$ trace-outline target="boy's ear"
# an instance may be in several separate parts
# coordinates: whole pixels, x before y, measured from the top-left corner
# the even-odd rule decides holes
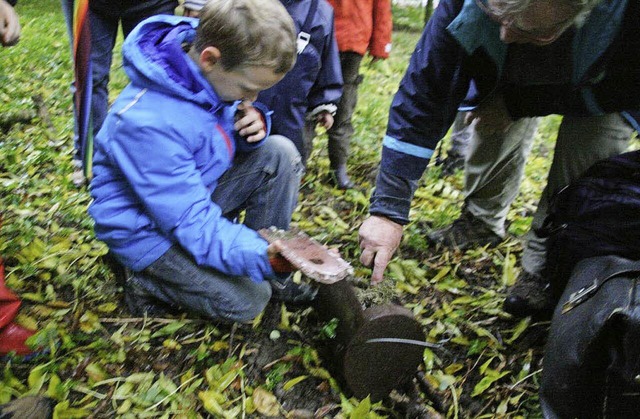
[[[221,54],[220,50],[216,47],[212,46],[207,46],[209,47],[204,48],[200,54],[199,58],[200,64],[204,71],[211,71],[212,67],[219,63],[221,58]]]

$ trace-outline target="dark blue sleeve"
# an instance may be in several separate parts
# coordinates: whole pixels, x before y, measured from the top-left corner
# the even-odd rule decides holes
[[[409,65],[391,105],[383,152],[382,169],[390,173],[411,179],[419,179],[424,171],[436,145],[446,133],[455,117],[458,107],[464,98],[469,87],[469,77],[464,70],[464,64],[467,54],[446,29],[461,10],[462,0],[445,0],[440,3],[425,29],[412,55]]]
[[[308,109],[312,110],[318,106],[324,104],[336,104],[339,102],[342,92],[343,81],[340,62],[339,52],[334,32],[334,21],[332,11],[329,11],[330,16],[320,16],[325,21],[321,24],[325,27],[324,46],[323,51],[319,51],[321,56],[321,67],[316,80],[309,93],[308,98]]]
[[[409,222],[408,216],[411,203],[411,198],[417,187],[418,180],[410,180],[381,171],[378,174],[376,182],[376,188],[371,198],[370,209],[371,214],[384,216],[399,224],[404,225]]]

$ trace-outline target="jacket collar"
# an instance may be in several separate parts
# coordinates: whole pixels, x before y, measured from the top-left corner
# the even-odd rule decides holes
[[[613,42],[621,27],[628,0],[605,0],[592,11],[582,26],[576,29],[576,33],[573,40],[573,82],[577,84],[582,81],[590,68]],[[497,66],[499,76],[503,70],[507,52],[507,45],[500,41],[499,33],[500,26],[489,18],[477,5],[475,0],[465,0],[461,11],[452,22],[448,25],[447,29],[468,54],[475,52],[478,48],[482,47]]]

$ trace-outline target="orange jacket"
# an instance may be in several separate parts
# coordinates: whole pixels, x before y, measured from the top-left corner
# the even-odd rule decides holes
[[[391,9],[391,0],[328,0],[335,10],[335,32],[340,52],[346,52],[351,51],[363,55],[368,51],[371,56],[378,58],[387,58],[391,49],[392,18]]]

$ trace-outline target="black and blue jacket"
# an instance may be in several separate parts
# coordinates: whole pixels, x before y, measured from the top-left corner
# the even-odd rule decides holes
[[[481,11],[474,0],[442,0],[426,27],[412,55],[409,66],[391,105],[386,135],[383,141],[381,169],[371,201],[370,213],[384,216],[406,225],[412,195],[439,141],[443,138],[453,121],[458,110],[471,110],[495,91],[503,95],[510,115],[515,118],[555,114],[583,116],[622,112],[637,129],[638,123],[629,110],[640,110],[640,0],[605,0],[591,12],[584,24],[568,32],[570,57],[558,57],[567,67],[553,70],[563,75],[563,82],[543,82],[539,80],[505,81],[504,73],[509,46],[499,40],[500,26]],[[537,60],[535,48],[526,59]],[[530,66],[524,59],[518,66]],[[541,53],[545,47],[538,47]]]

